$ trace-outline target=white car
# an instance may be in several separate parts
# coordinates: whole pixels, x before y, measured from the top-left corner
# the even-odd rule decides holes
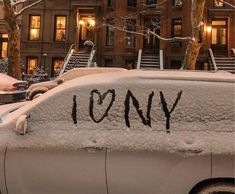
[[[39,98],[29,102],[6,117],[0,127],[0,194],[122,194],[234,194],[234,156],[235,151],[234,138],[235,133],[234,124],[234,83],[235,79],[233,75],[220,73],[161,71],[129,71],[91,75],[78,78],[67,82],[47,92]]]
[[[102,73],[113,72],[126,71],[126,69],[122,68],[109,68],[101,67],[98,67],[94,68],[75,68],[68,71],[58,77],[54,80],[42,82],[37,83],[30,85],[26,93],[26,99],[28,100],[32,100],[36,98],[42,94],[65,82],[69,81],[76,78],[84,76],[93,74]]]
[[[28,86],[28,83],[25,81],[18,80],[5,74],[1,73],[0,74],[0,104],[3,103],[15,102],[20,101],[25,99],[26,90]]]

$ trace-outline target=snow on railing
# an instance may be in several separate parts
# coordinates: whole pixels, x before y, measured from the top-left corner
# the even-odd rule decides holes
[[[64,60],[64,62],[59,72],[60,72],[58,76],[61,76],[63,74],[66,67],[70,59],[70,58],[72,55],[74,51],[74,46],[76,45],[72,44]]]
[[[212,62],[213,66],[215,71],[218,71],[218,67],[217,67],[214,55],[212,50],[210,47],[209,52]]]
[[[139,49],[138,55],[137,68],[138,69],[140,69],[141,60],[142,54],[142,49]]]
[[[235,58],[235,48],[230,49],[232,50],[232,53]]]
[[[91,67],[92,61],[94,57],[96,50],[95,49],[95,45],[93,45],[90,53],[87,65],[88,68]]]
[[[163,55],[163,50],[161,50],[159,51],[160,61],[160,70],[164,70],[164,66]]]

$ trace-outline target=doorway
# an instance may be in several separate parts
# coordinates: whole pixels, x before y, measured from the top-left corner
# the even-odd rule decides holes
[[[90,16],[86,16],[84,17],[80,17],[79,22],[78,20],[79,24],[79,49],[84,49],[84,42],[87,41],[92,41],[94,44],[95,38],[95,31],[94,33],[95,27],[95,18]]]
[[[212,22],[212,26],[211,43],[211,47],[213,51],[216,55],[227,55],[227,51],[228,35],[228,30],[227,19],[213,19]]]
[[[158,53],[159,51],[159,39],[152,35],[150,35],[143,38],[143,49],[144,53]],[[152,22],[154,21],[150,20],[152,19],[146,18],[144,20],[144,26],[148,28],[150,30],[159,35],[160,33],[160,28],[158,28],[155,26],[153,26]]]

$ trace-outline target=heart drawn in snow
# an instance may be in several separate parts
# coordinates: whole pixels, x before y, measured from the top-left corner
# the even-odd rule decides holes
[[[110,89],[106,91],[106,92],[102,94],[96,89],[92,91],[91,92],[89,108],[89,113],[93,121],[97,123],[101,122],[108,114],[109,111],[112,106],[114,101],[115,101],[115,91],[114,89]],[[111,95],[111,99],[109,104],[106,109],[104,113],[100,119],[96,119],[94,115],[94,96],[95,94],[99,96],[98,97],[97,103],[98,105],[102,105],[104,101],[109,94]]]

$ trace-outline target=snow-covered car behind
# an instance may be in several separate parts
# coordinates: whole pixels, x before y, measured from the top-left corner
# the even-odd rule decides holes
[[[99,67],[95,68],[75,68],[70,70],[58,77],[54,80],[37,83],[31,85],[28,89],[26,95],[26,99],[28,100],[32,100],[37,97],[51,89],[63,83],[76,78],[84,76],[93,74],[102,73],[113,72],[126,71],[126,69],[122,68],[112,68]]]
[[[3,103],[15,102],[26,99],[25,98],[26,90],[28,86],[28,83],[25,81],[18,80],[5,74],[1,73],[0,74],[0,104]]]
[[[0,188],[1,194],[26,194],[44,194],[75,194],[79,193],[88,194],[184,194],[210,194],[215,193],[234,194],[234,155],[235,151],[234,140],[234,107],[234,76],[229,74],[166,71],[162,72],[140,71],[125,71],[123,72],[91,75],[78,78],[67,82],[49,91],[40,97],[28,103],[8,116],[0,126]]]

